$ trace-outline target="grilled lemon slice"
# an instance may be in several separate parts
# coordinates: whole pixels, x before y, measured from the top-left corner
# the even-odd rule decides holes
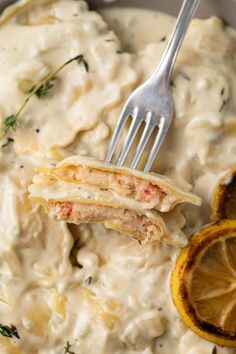
[[[236,219],[236,166],[232,167],[219,181],[215,189],[212,200],[212,220],[227,219]]]
[[[171,291],[174,302],[182,318],[188,327],[201,337],[220,345],[225,346],[236,347],[236,220],[223,220],[214,224],[210,224],[202,229],[194,236],[189,245],[181,251],[171,278]]]

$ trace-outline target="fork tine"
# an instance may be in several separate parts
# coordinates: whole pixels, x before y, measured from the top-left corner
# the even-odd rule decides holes
[[[118,165],[116,166],[122,166],[124,163],[129,152],[131,146],[139,129],[141,124],[143,120],[138,108],[136,107],[133,114],[132,118],[133,118],[132,122],[126,137],[122,150],[119,156],[116,164]]]
[[[153,118],[152,120],[152,114],[153,113],[149,112],[146,118],[146,124],[144,130],[137,148],[133,159],[130,165],[130,168],[135,169],[136,169],[137,166],[147,145],[153,131],[157,123]]]
[[[108,153],[106,159],[106,161],[110,163],[112,161],[116,147],[122,132],[122,130],[128,119],[132,114],[132,111],[129,111],[129,107],[127,106],[126,105],[122,112],[117,125],[113,133],[111,141],[109,146]]]
[[[169,128],[170,124],[165,118],[166,117],[161,117],[159,125],[159,130],[153,146],[144,169],[144,172],[149,172],[155,159],[157,154],[166,135]]]

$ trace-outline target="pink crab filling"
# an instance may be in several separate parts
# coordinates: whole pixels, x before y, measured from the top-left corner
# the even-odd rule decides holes
[[[147,208],[156,208],[161,211],[161,204],[169,204],[168,209],[172,209],[176,202],[176,197],[170,195],[158,186],[151,183],[151,182],[132,175],[128,175],[124,174],[85,167],[77,166],[68,166],[65,168],[56,170],[56,174],[67,181],[75,181],[95,186],[113,191],[118,194],[127,197],[135,199],[136,201],[148,204]]]
[[[55,203],[51,203],[50,207],[56,211],[57,219],[67,221],[74,224],[87,223],[97,223],[101,222],[104,223],[108,222],[112,228],[119,230],[136,238],[142,241],[146,239],[151,240],[155,240],[160,239],[162,231],[160,227],[151,219],[146,216],[130,210],[119,208],[114,208],[105,206],[84,204],[64,202],[59,202]]]

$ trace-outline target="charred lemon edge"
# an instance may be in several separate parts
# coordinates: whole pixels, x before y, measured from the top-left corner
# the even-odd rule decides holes
[[[212,198],[211,203],[211,217],[212,221],[215,221],[226,218],[223,212],[231,194],[231,189],[227,188],[228,187],[232,184],[232,188],[236,190],[236,165],[229,170],[222,176],[221,177],[217,183],[215,188],[214,189]],[[232,181],[228,184],[225,184],[226,180],[231,177],[232,177]]]
[[[215,240],[225,237],[226,234],[228,238],[232,233],[236,233],[236,220],[222,220],[215,223],[212,223],[205,226],[195,234],[188,246],[181,250],[171,275],[171,292],[173,301],[181,317],[186,325],[197,335],[209,341],[222,346],[232,347],[236,347],[236,332],[233,336],[212,325],[200,320],[196,315],[195,311],[191,305],[186,290],[185,283],[182,279],[182,274],[189,274],[195,264],[195,260],[200,256],[203,250]]]

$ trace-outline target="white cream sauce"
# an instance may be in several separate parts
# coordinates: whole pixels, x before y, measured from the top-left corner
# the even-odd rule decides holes
[[[173,25],[174,19],[162,14],[145,11],[113,9],[99,14],[88,12],[84,1],[58,0],[35,6],[0,28],[0,120],[15,112],[26,96],[18,87],[23,80],[30,80],[34,83],[75,55],[83,54],[89,65],[89,74],[82,65],[73,63],[58,75],[58,79],[47,99],[39,100],[35,97],[30,101],[21,117],[22,126],[2,139],[2,146],[10,136],[15,140],[0,150],[0,187],[1,195],[0,218],[0,323],[17,327],[21,339],[0,338],[0,354],[63,354],[67,340],[72,345],[70,350],[76,354],[211,354],[215,345],[199,338],[184,326],[171,300],[169,285],[169,278],[178,250],[166,245],[140,245],[99,225],[72,227],[52,221],[38,205],[28,200],[27,189],[32,180],[36,164],[60,159],[73,154],[82,154],[104,159],[109,140],[124,102],[132,90],[152,73],[160,58]],[[188,220],[186,232],[190,235],[209,220],[209,203],[212,189],[220,174],[236,162],[236,105],[236,73],[235,60],[236,36],[233,30],[224,27],[220,20],[214,18],[202,21],[194,19],[178,59],[173,77],[173,91],[176,113],[173,125],[154,167],[155,171],[180,179],[185,179],[193,191],[203,198],[204,204],[202,208],[186,206],[184,212]],[[217,347],[217,354],[234,354],[233,349]],[[75,244],[70,258],[74,240],[78,240]],[[121,49],[130,53],[120,53]]]

